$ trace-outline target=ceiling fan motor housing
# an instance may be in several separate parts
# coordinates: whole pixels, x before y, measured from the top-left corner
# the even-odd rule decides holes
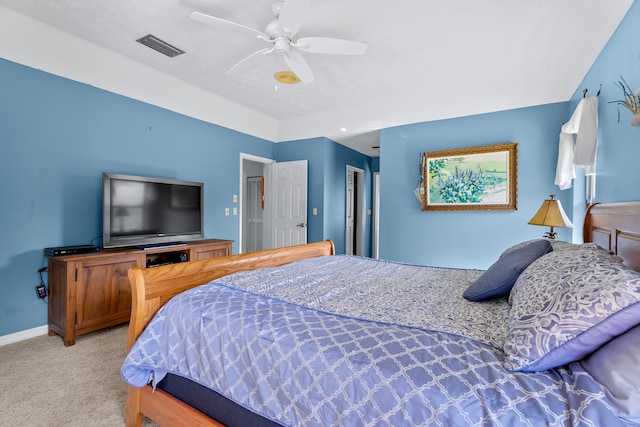
[[[278,36],[274,41],[274,51],[279,54],[285,54],[289,53],[290,49],[290,40],[287,38],[282,36]]]

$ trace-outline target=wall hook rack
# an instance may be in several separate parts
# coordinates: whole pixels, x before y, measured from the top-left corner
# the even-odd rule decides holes
[[[602,84],[600,84],[599,88],[596,94],[596,97],[599,97],[602,88]],[[583,88],[583,98],[587,98],[586,97],[588,90],[586,87],[584,90]]]

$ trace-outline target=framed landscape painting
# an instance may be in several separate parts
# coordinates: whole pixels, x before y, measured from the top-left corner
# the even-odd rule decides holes
[[[421,161],[422,186],[421,193],[422,211],[511,210],[517,210],[517,143],[503,144],[423,153]]]

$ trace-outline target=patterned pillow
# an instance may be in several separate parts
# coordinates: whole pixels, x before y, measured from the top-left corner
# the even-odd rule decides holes
[[[573,250],[555,250],[533,262],[520,276],[511,291],[509,299],[512,305],[508,320],[505,350],[508,368],[513,371],[542,371],[581,359],[608,341],[640,323],[640,274],[625,266],[607,252],[593,245],[581,245]]]
[[[585,248],[590,249],[602,249],[594,243],[590,243],[576,244],[563,241],[559,240],[550,240],[550,242],[554,251],[580,250]]]
[[[545,241],[551,243],[552,250],[556,251],[567,250],[575,250],[580,249],[586,247],[595,248],[599,247],[593,243],[575,244],[560,240],[541,238],[524,241],[516,244],[503,251],[503,252],[500,256],[500,258],[505,256],[513,251],[529,245],[536,242]]]

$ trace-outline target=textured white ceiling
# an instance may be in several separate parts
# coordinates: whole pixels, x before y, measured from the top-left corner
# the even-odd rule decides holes
[[[376,0],[312,0],[311,11],[298,36],[327,36],[368,42],[366,56],[303,54],[317,78],[312,84],[282,85],[275,82],[271,75],[283,66],[273,54],[260,63],[233,76],[224,76],[225,71],[249,54],[265,47],[265,43],[241,31],[226,26],[209,26],[188,18],[194,10],[262,30],[272,18],[270,0],[0,0],[0,57],[68,77],[269,140],[280,141],[325,136],[375,157],[381,128],[569,100],[630,6],[633,0],[484,0],[406,0],[395,2]],[[150,33],[187,52],[171,59],[134,41]]]

